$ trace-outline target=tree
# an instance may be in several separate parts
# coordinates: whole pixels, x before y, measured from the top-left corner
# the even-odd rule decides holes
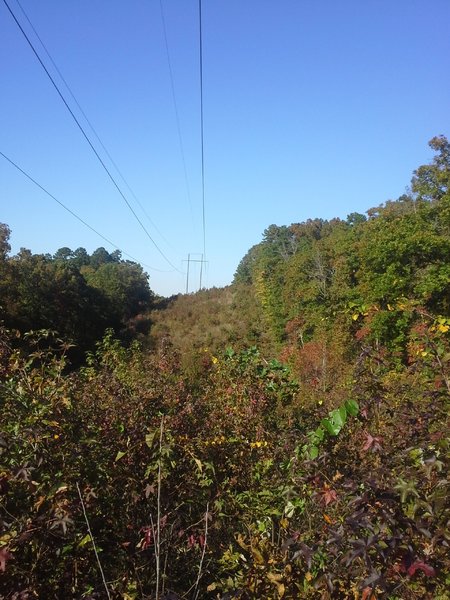
[[[126,320],[138,314],[138,313],[149,309],[152,297],[148,282],[148,277],[143,271],[142,267],[136,263],[125,261],[119,263],[115,262],[110,262],[102,264],[95,270],[88,268],[83,271],[85,277],[89,285],[102,292],[109,301],[111,313],[120,320]]]
[[[73,256],[71,260],[71,263],[77,267],[79,269],[83,266],[89,265],[90,259],[89,255],[84,247],[79,247],[73,252]]]
[[[251,284],[253,280],[255,266],[257,263],[261,249],[261,243],[253,246],[241,260],[236,270],[234,277],[234,283],[239,284]]]
[[[5,319],[8,325],[23,331],[34,329],[51,329],[57,331],[59,335],[79,345],[81,349],[85,349],[103,334],[104,328],[108,326],[106,304],[95,290],[91,290],[77,268],[68,262],[61,260],[53,260],[43,255],[34,255],[28,250],[22,249],[20,253],[11,259],[10,266],[13,272],[13,277],[9,287],[9,296]]]
[[[11,249],[9,242],[10,234],[10,228],[5,224],[0,223],[0,318],[4,318],[6,307],[10,302],[10,295],[11,285],[13,282],[13,276],[7,256]]]
[[[297,251],[297,239],[290,227],[271,225],[264,231],[263,238],[263,244],[267,250],[286,261],[291,256]]]
[[[437,152],[431,164],[424,165],[415,170],[412,182],[412,190],[420,200],[436,201],[441,199],[449,193],[450,175],[450,144],[445,136],[441,135],[432,138],[429,143],[430,147]]]
[[[9,242],[10,235],[11,233],[10,229],[7,224],[0,223],[0,260],[5,260],[7,256],[11,249]]]
[[[62,261],[66,261],[73,258],[74,254],[72,250],[68,247],[63,247],[59,249],[56,252],[53,257],[56,260]]]
[[[116,262],[113,256],[103,247],[98,247],[92,254],[90,258],[90,266],[96,269],[102,265],[107,263]]]
[[[366,216],[360,213],[356,212],[351,212],[347,217],[347,223],[352,226],[360,224],[366,221],[367,220]]]

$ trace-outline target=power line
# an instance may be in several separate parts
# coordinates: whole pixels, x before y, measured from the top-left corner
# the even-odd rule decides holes
[[[177,128],[179,143],[183,166],[186,189],[190,209],[192,218],[193,218],[192,204],[191,199],[189,181],[188,177],[183,143],[182,138],[180,121],[176,97],[173,73],[170,56],[167,32],[162,0],[159,1],[162,22],[166,53],[170,78],[172,95]]]
[[[201,264],[200,268],[199,291],[202,289],[203,263],[204,264],[206,265],[207,260],[206,262],[203,258],[203,254],[199,255],[202,257],[201,258],[200,260],[196,259],[192,259],[191,256],[195,256],[195,254],[188,254],[188,259],[186,260],[181,261],[184,262],[182,263],[187,262],[187,267],[186,290],[186,294],[188,294],[189,290],[190,265],[192,263],[199,263]]]
[[[78,215],[58,199],[39,183],[30,175],[10,158],[0,151],[0,155],[39,188],[47,195],[55,201],[64,209],[84,225],[106,242],[118,250],[124,255],[130,258],[134,261],[152,270],[160,272],[172,272],[170,271],[164,271],[150,266],[140,261],[128,253],[124,251],[118,246],[90,225]]]
[[[119,193],[129,209],[141,227],[148,238],[166,262],[178,272],[182,273],[167,257],[155,242],[127,199],[109,170],[95,148],[87,134],[68,104],[59,88],[46,67],[37,51],[10,7],[7,0],[3,0],[3,1],[20,30],[30,46],[32,50],[51,82],[70,114],[86,140],[100,163]]]
[[[204,162],[204,132],[203,99],[203,50],[202,19],[202,0],[199,0],[199,52],[200,74],[200,111],[201,133],[201,169],[202,191],[202,217],[203,239],[203,255],[206,260],[206,228],[205,205],[205,185]]]
[[[99,135],[75,96],[71,88],[58,67],[42,39],[19,1],[20,0],[16,0],[17,3],[30,26],[40,43],[57,73],[67,89],[73,100],[101,146],[111,163],[129,191],[139,206],[150,223],[165,242],[170,245],[146,211],[144,207],[132,189],[114,160],[102,141]]]

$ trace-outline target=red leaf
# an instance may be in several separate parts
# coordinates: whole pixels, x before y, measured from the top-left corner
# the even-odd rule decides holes
[[[322,493],[322,500],[325,506],[327,506],[333,502],[337,500],[337,492],[327,486],[325,486],[321,493]]]
[[[7,561],[13,558],[12,554],[10,553],[6,547],[2,547],[1,549],[0,547],[0,572],[5,572],[6,568],[6,565]]]
[[[364,451],[366,451],[370,449],[374,452],[381,450],[381,438],[373,436],[368,432],[365,432],[366,437],[366,441],[362,449]]]
[[[144,550],[148,548],[153,544],[153,541],[152,528],[148,526],[146,527],[141,528],[140,533],[141,531],[144,535],[144,536],[139,542],[137,546],[139,549]]]
[[[415,574],[417,570],[421,570],[427,577],[434,577],[436,573],[434,568],[432,566],[428,565],[422,561],[415,561],[415,562],[411,564],[407,571],[409,576],[411,577]]]
[[[150,495],[154,494],[155,492],[155,486],[153,485],[147,484],[145,490],[145,495],[146,499],[148,499]]]
[[[166,525],[168,516],[166,515],[164,515],[160,520],[160,528],[163,529]]]
[[[362,592],[361,600],[376,600],[376,596],[375,595],[372,591],[372,588],[368,587],[366,587]]]

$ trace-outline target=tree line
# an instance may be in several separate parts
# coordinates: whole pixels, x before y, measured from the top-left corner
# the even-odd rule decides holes
[[[347,219],[313,219],[287,226],[272,225],[265,230],[262,241],[250,249],[238,266],[233,283],[242,289],[241,295],[255,296],[275,344],[284,350],[284,358],[297,365],[303,376],[308,368],[324,390],[334,379],[332,364],[354,355],[357,351],[355,335],[384,347],[403,365],[407,359],[407,346],[412,325],[418,318],[419,310],[446,317],[450,316],[450,143],[440,135],[429,142],[436,155],[430,164],[419,167],[413,174],[410,192],[367,211],[367,216],[353,212]],[[347,315],[353,316],[349,326]]]
[[[57,332],[60,337],[76,346],[76,351],[72,351],[72,356],[80,360],[86,350],[91,350],[107,328],[112,327],[117,333],[125,331],[131,320],[151,307],[154,296],[149,286],[148,277],[139,264],[122,259],[119,249],[110,253],[102,246],[90,254],[82,246],[74,251],[67,247],[60,248],[53,256],[48,254],[33,254],[30,250],[23,248],[14,256],[10,256],[10,228],[5,224],[0,224],[0,318],[6,327],[16,329],[22,333],[31,330],[48,329]]]

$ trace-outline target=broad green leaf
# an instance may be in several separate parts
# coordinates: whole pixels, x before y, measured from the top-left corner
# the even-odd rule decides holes
[[[335,436],[337,436],[339,432],[341,429],[341,425],[337,424],[334,420],[331,420],[327,418],[323,418],[321,422],[322,425],[330,435]]]
[[[345,402],[345,407],[347,411],[347,413],[351,415],[352,416],[356,416],[359,412],[359,407],[358,402],[352,399],[350,399]]]
[[[331,414],[332,418],[335,422],[337,424],[341,426],[341,428],[343,427],[347,419],[347,412],[345,406],[338,407],[340,408],[334,410]]]
[[[295,507],[294,504],[290,501],[288,501],[286,505],[284,510],[284,514],[288,519],[292,518],[293,515],[295,511]]]
[[[309,457],[312,461],[313,460],[318,457],[319,451],[319,450],[317,446],[311,446],[309,450]]]
[[[329,417],[322,420],[322,423],[330,434],[336,437],[344,425],[346,421],[347,416],[347,412],[344,406],[343,406],[330,412]]]

